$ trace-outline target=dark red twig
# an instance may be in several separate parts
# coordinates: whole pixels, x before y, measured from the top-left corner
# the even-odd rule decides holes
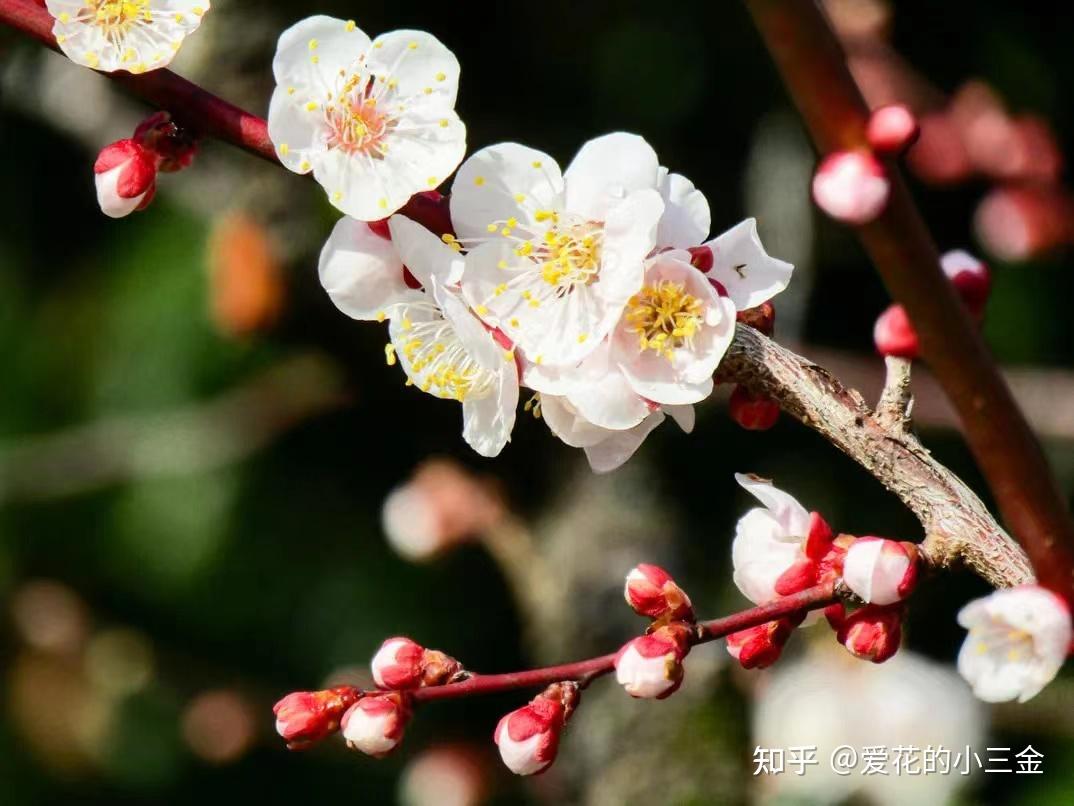
[[[858,229],[860,237],[893,298],[905,306],[919,335],[923,354],[960,415],[970,447],[1013,534],[1025,548],[1039,580],[1074,601],[1074,524],[1042,451],[983,342],[940,267],[938,251],[896,166],[888,164],[893,189],[888,207],[877,220]],[[744,0],[820,153],[866,147],[865,133],[869,110],[847,67],[845,54],[815,0]]]
[[[524,688],[537,688],[563,681],[575,681],[587,685],[590,681],[613,671],[615,653],[572,663],[518,672],[490,675],[475,674],[461,682],[418,689],[412,693],[415,701],[430,701],[493,693]],[[796,613],[825,607],[837,601],[833,583],[828,582],[760,606],[748,609],[725,617],[699,623],[694,644],[706,643],[739,631]]]

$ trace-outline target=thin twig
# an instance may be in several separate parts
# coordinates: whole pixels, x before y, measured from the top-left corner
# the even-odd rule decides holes
[[[492,675],[474,674],[462,682],[418,689],[412,694],[415,700],[421,702],[495,693],[522,688],[537,688],[564,681],[573,681],[585,684],[614,670],[615,652],[606,655],[566,664],[518,672]],[[703,644],[742,630],[802,612],[823,608],[837,601],[834,584],[830,582],[812,587],[795,594],[721,618],[699,623],[691,644]]]
[[[1074,524],[1039,445],[969,317],[940,268],[938,251],[903,179],[893,164],[888,164],[892,193],[883,215],[857,231],[893,298],[905,306],[920,338],[922,352],[960,415],[969,445],[1009,526],[1027,551],[1041,581],[1074,601]],[[869,111],[847,67],[845,54],[815,0],[744,0],[747,7],[820,153],[866,148],[865,132]]]
[[[911,387],[911,370],[912,362],[908,359],[888,355],[885,359],[886,375],[884,387],[876,408],[876,415],[878,423],[887,430],[910,433],[912,423],[911,418],[913,399]]]

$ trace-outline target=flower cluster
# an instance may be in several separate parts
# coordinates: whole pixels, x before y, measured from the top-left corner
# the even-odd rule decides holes
[[[688,432],[694,423],[692,406],[713,392],[713,375],[733,336],[738,312],[761,305],[788,284],[793,267],[764,253],[752,219],[705,243],[709,223],[708,204],[688,180],[661,167],[651,147],[639,136],[616,133],[588,142],[564,172],[547,154],[513,143],[487,147],[462,164],[446,201],[434,194],[436,216],[411,205],[384,223],[341,219],[322,253],[319,277],[336,306],[356,320],[389,320],[388,362],[401,364],[410,385],[436,396],[462,402],[465,440],[482,455],[497,456],[511,436],[521,385],[536,393],[527,404],[564,443],[584,449],[594,470],[609,471],[623,463],[668,413]]]
[[[809,512],[795,499],[766,480],[753,475],[738,474],[735,479],[765,506],[751,510],[738,521],[732,552],[735,582],[742,593],[756,604],[764,604],[824,582],[841,581],[864,605],[848,615],[842,602],[832,605],[824,611],[840,642],[851,654],[877,663],[889,659],[899,647],[904,600],[912,592],[917,580],[918,556],[913,544],[869,536],[836,535],[818,512]],[[730,635],[727,644],[728,651],[744,668],[763,668],[775,662],[796,628],[806,620],[800,617],[787,617]]]

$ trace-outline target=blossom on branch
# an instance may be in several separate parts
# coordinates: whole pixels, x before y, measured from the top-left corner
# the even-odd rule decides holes
[[[210,6],[210,0],[46,0],[44,5],[55,20],[52,32],[61,51],[74,62],[90,68],[107,72],[122,70],[137,74],[164,67],[171,62],[186,37],[197,29]]]
[[[764,504],[764,508],[753,508],[738,521],[732,552],[735,582],[742,594],[756,604],[763,604],[813,585],[823,578],[837,574],[841,563],[842,547],[834,541],[831,529],[818,513],[810,513],[795,499],[766,480],[751,474],[735,474],[737,482]]]
[[[298,22],[281,35],[273,63],[276,85],[268,115],[268,131],[282,164],[300,174],[313,173],[335,207],[361,222],[382,219],[401,208],[415,192],[437,187],[456,169],[465,152],[465,127],[454,110],[460,70],[454,54],[429,33],[407,30],[390,32],[371,40],[354,22],[316,15]]]
[[[375,684],[381,689],[402,690],[447,683],[461,671],[461,663],[439,651],[426,649],[405,636],[386,639],[370,663]]]
[[[837,630],[837,639],[855,657],[881,663],[891,658],[898,650],[901,640],[901,624],[905,605],[896,604],[891,606],[868,605],[857,610],[845,618]]]
[[[391,752],[402,740],[406,726],[411,717],[411,706],[406,694],[366,694],[347,710],[341,721],[341,731],[348,747],[374,757],[381,757]]]
[[[346,710],[354,704],[361,694],[351,686],[342,686],[332,689],[310,692],[294,692],[284,697],[276,703],[273,709],[276,719],[275,725],[277,733],[288,743],[289,749],[302,749],[319,741],[339,729],[340,722]]]
[[[958,656],[958,671],[971,685],[976,696],[988,702],[1015,700],[1024,702],[1039,693],[1057,674],[1071,648],[1072,628],[1070,607],[1061,597],[1039,586],[1024,585],[1015,588],[996,590],[992,594],[969,603],[958,614],[958,623],[969,631]]]
[[[727,635],[726,643],[727,652],[745,669],[761,669],[769,667],[778,660],[786,643],[790,638],[801,619],[783,618]]]

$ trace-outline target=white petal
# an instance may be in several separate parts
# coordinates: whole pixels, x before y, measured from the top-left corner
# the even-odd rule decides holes
[[[671,247],[684,249],[701,244],[709,232],[711,224],[711,215],[709,205],[704,195],[698,191],[690,180],[679,174],[669,174],[666,168],[661,167],[659,190],[665,204],[665,211],[661,220],[657,236],[657,247]]]
[[[333,88],[340,70],[348,72],[360,65],[361,60],[370,50],[371,42],[366,34],[346,21],[325,15],[315,15],[299,21],[280,34],[273,62],[273,71],[277,85],[286,89],[293,87],[303,103],[311,97],[323,98],[323,93]]]
[[[795,499],[787,493],[775,487],[771,481],[752,474],[735,474],[735,478],[738,483],[766,506],[783,529],[785,534],[796,537],[807,537],[809,530],[810,515],[808,511]]]
[[[389,228],[394,246],[402,262],[425,288],[429,289],[433,288],[433,280],[445,285],[451,285],[461,277],[464,263],[463,258],[438,237],[423,226],[402,215],[392,215],[389,221]]]
[[[695,426],[695,408],[691,405],[663,405],[661,408],[674,420],[683,432],[688,434],[692,432]]]
[[[593,425],[577,414],[566,398],[541,393],[541,416],[555,436],[569,446],[583,448],[595,445],[609,438],[612,432]]]
[[[565,172],[567,210],[594,220],[604,220],[611,210],[633,191],[644,190],[656,190],[659,186],[659,164],[655,151],[642,137],[621,132],[616,132],[588,141],[581,149]]]
[[[275,147],[277,156],[288,169],[296,173],[305,174],[310,172],[315,155],[325,151],[322,133],[322,120],[318,117],[311,116],[307,111],[297,106],[285,87],[277,87],[272,95],[267,119],[269,136]]]
[[[459,238],[487,238],[489,224],[515,217],[520,222],[522,231],[533,224],[532,215],[538,209],[559,210],[562,206],[563,181],[558,164],[548,154],[514,143],[503,143],[484,148],[473,154],[461,165],[453,183],[450,203],[452,220]]]
[[[616,469],[623,464],[636,452],[650,432],[664,421],[664,413],[658,410],[652,413],[638,425],[629,430],[609,432],[608,438],[594,445],[585,448],[586,455],[592,469],[597,473],[606,473]]]
[[[347,315],[360,320],[374,320],[391,314],[393,307],[402,303],[420,301],[426,298],[423,292],[408,287],[404,279],[403,264],[392,242],[377,235],[365,223],[344,217],[335,226],[321,253],[318,270],[320,281],[335,305]]]
[[[423,31],[397,30],[377,37],[365,60],[366,69],[385,80],[390,79],[396,81],[396,97],[416,96],[436,102],[446,110],[454,107],[459,82],[460,68],[456,56],[434,36]]]
[[[478,454],[489,458],[497,456],[510,439],[515,419],[518,397],[518,388],[517,379],[512,382],[505,372],[501,377],[501,385],[498,394],[476,400],[463,401],[464,439]]]
[[[785,289],[789,283],[793,269],[791,264],[768,256],[761,243],[757,232],[755,219],[750,217],[706,244],[712,249],[714,264],[708,275],[722,284],[738,310],[744,310],[761,304]]]

